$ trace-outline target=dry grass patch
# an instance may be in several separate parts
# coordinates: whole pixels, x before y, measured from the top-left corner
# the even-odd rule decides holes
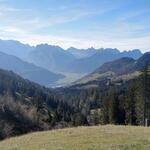
[[[0,150],[150,150],[150,128],[139,127],[123,126],[113,126],[109,125],[107,126],[82,127],[63,129],[51,131],[43,132],[38,132],[18,137],[13,138],[0,142]]]

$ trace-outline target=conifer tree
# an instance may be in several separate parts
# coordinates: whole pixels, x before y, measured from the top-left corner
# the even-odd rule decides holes
[[[109,122],[112,124],[118,124],[118,120],[119,108],[119,100],[116,92],[115,91],[111,91],[110,93],[110,97],[109,110]]]
[[[145,65],[141,75],[142,83],[142,87],[143,103],[143,123],[144,127],[146,125],[145,122],[146,124],[146,119],[150,119],[150,71],[148,65],[148,63],[145,63]]]
[[[126,115],[126,123],[131,125],[135,125],[136,123],[137,118],[136,117],[136,89],[135,85],[131,85],[128,90],[127,93],[125,105]]]

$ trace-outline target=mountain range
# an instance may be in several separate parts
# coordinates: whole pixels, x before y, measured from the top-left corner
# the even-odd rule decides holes
[[[73,63],[69,64],[68,63],[68,67],[69,71],[76,72],[89,73],[93,71],[102,65],[106,62],[110,61],[124,57],[130,57],[136,59],[143,55],[142,54],[140,51],[141,50],[137,50],[125,51],[121,52],[117,49],[107,48],[105,49],[100,49],[96,50],[95,49],[96,53],[89,57],[77,59],[77,60],[71,62]],[[72,66],[74,67],[71,67]]]
[[[22,60],[19,58],[15,56],[6,54],[2,52],[0,52],[0,68],[3,69],[9,70],[13,71],[18,74],[25,78],[40,84],[43,85],[47,85],[52,84],[56,81],[63,78],[65,77],[63,75],[54,73],[47,70],[43,68],[39,67],[35,65]]]
[[[95,49],[93,48],[82,50],[74,48],[70,48],[67,50],[62,49],[61,47],[48,45],[49,44],[43,44],[36,46],[34,50],[30,52],[27,58],[27,61],[34,63],[34,64],[49,70],[57,72],[78,73],[88,74],[96,69],[104,63],[108,61],[110,61],[123,57],[130,57],[136,59],[143,55],[142,54],[140,50],[135,49],[135,50],[121,52],[117,49],[108,48],[104,49]]]
[[[27,57],[28,53],[34,49],[34,47],[27,44],[24,44],[18,41],[14,40],[0,40],[0,51],[5,53],[8,54],[16,56],[23,59]]]
[[[41,44],[36,46],[32,46],[25,44],[18,42],[20,41],[8,40],[0,40],[0,44],[1,58],[1,62],[0,67],[8,70],[12,70],[20,75],[25,78],[43,85],[48,85],[53,86],[57,85],[57,81],[64,79],[65,83],[67,84],[78,79],[83,75],[88,74],[92,72],[105,63],[111,61],[124,57],[129,57],[135,59],[137,59],[142,56],[141,51],[137,49],[126,51],[121,52],[117,49],[109,48],[105,48],[96,49],[92,47],[87,49],[79,49],[71,47],[66,50],[60,47],[46,44]],[[75,73],[76,78],[72,78]],[[69,80],[71,77],[71,81]],[[67,73],[67,78],[66,76]]]
[[[71,47],[66,50],[77,58],[84,58],[89,57],[93,55],[97,52],[97,49],[94,49],[93,47],[86,49],[79,49],[72,47]]]
[[[78,85],[79,84],[81,86],[83,84],[87,86],[88,84],[88,87],[91,83],[93,85],[94,81],[97,85],[98,83],[99,85],[100,81],[107,80],[114,82],[113,81],[127,80],[138,77],[140,72],[143,69],[146,63],[150,65],[150,52],[147,52],[138,59],[135,59],[127,57],[123,57],[119,59],[105,63],[100,67],[93,72],[86,76],[75,82],[74,85]]]
[[[72,62],[74,59],[75,61],[75,56],[74,56],[66,51],[60,47],[58,46],[54,46],[46,44],[41,44],[36,46],[33,51],[32,51],[28,54],[27,61],[31,62],[39,66],[52,71],[59,72],[64,71],[65,66]]]

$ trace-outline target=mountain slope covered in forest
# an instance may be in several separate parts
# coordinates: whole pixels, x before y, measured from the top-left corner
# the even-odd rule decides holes
[[[22,78],[16,74],[10,71],[0,70],[0,139],[25,133],[35,131],[52,129],[60,125],[61,127],[61,121],[65,122],[67,120],[68,124],[69,123],[71,115],[73,111],[73,108],[66,103],[61,101],[60,97],[59,96],[54,90],[43,87],[39,85],[28,80],[26,80]],[[65,109],[65,113],[62,119],[62,111],[64,112]]]

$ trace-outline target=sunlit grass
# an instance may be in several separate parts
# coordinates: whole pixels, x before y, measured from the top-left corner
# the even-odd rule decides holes
[[[51,131],[43,132],[38,132],[18,137],[5,140],[1,142],[0,143],[0,150],[150,150],[150,128],[139,127],[123,126],[113,126],[109,125],[107,126],[83,127],[73,128],[63,129]]]

